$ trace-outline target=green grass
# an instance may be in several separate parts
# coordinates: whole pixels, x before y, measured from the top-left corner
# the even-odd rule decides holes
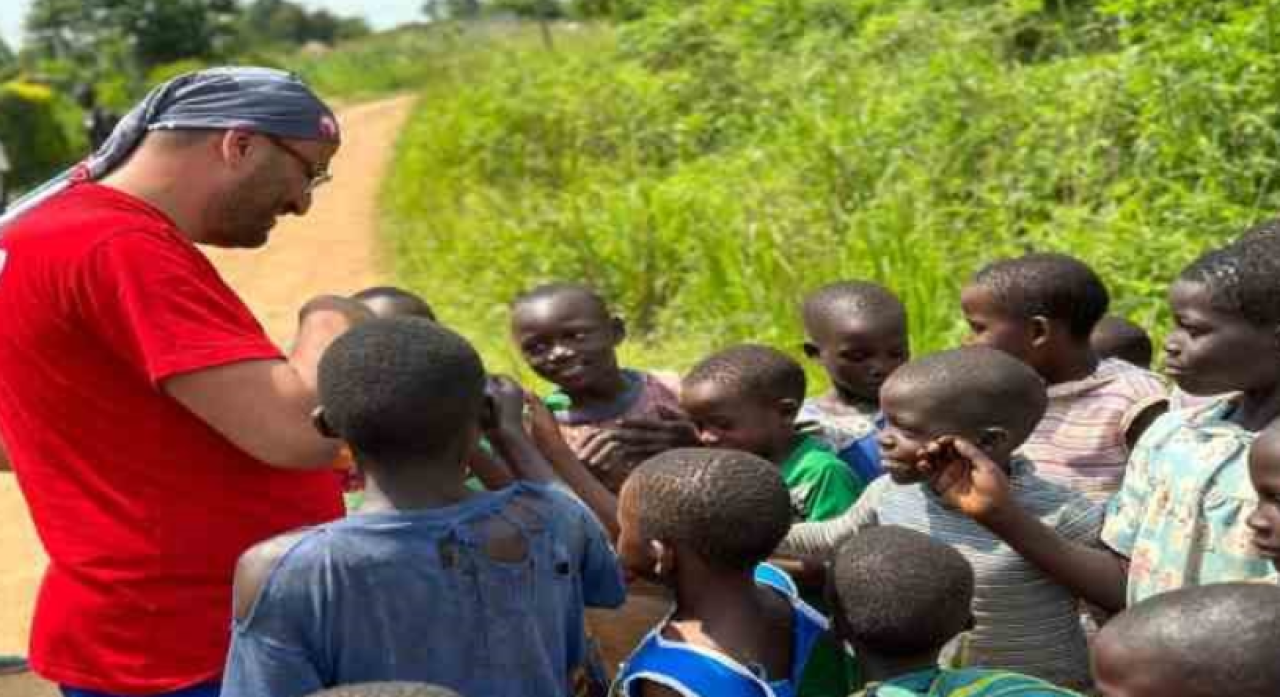
[[[417,110],[403,135],[384,199],[384,225],[400,282],[425,294],[448,321],[476,341],[495,370],[520,370],[506,336],[506,304],[518,291],[547,280],[582,280],[601,288],[631,324],[626,360],[646,366],[683,369],[713,348],[749,339],[795,350],[801,339],[797,307],[806,290],[842,277],[876,279],[901,294],[909,309],[913,345],[917,352],[953,345],[963,332],[957,298],[964,280],[985,261],[1033,249],[1067,251],[1094,265],[1112,288],[1115,310],[1161,333],[1167,318],[1163,292],[1183,264],[1280,206],[1275,174],[1280,158],[1280,52],[1271,50],[1280,2],[1191,5],[1184,0],[1112,0],[1100,9],[1078,2],[1061,12],[1028,2],[927,2],[923,0],[707,0],[649,3],[644,17],[618,27],[561,31],[556,52],[543,51],[527,36],[466,44],[467,70],[429,72]]]

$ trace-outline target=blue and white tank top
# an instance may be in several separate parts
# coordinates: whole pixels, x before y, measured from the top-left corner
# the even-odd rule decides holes
[[[783,680],[767,681],[758,669],[753,670],[730,657],[716,651],[665,638],[661,635],[666,620],[654,628],[622,667],[612,691],[616,697],[639,697],[639,681],[652,681],[675,691],[684,697],[796,697],[802,673],[816,642],[828,630],[828,623],[822,615],[799,598],[798,588],[787,573],[770,564],[760,564],[755,571],[755,579],[758,585],[774,589],[788,599],[793,609],[791,628],[792,662],[790,674]]]

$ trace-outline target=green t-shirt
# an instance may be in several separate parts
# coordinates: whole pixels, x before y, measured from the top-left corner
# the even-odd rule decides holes
[[[882,683],[871,685],[851,697],[1080,697],[1078,693],[1029,676],[1011,672],[981,669],[938,670],[930,669],[902,676]]]
[[[865,484],[856,478],[847,464],[819,439],[806,435],[781,467],[781,473],[792,499],[793,519],[806,522],[827,520],[838,516],[854,504],[865,488]],[[847,694],[859,684],[855,665],[833,641],[825,640],[816,647],[804,672],[798,692],[799,697],[840,697]],[[827,612],[821,597],[805,594],[804,599],[820,611]]]
[[[861,495],[867,485],[855,477],[848,465],[827,446],[815,437],[805,436],[781,467],[781,474],[792,498],[793,518],[798,521],[819,522],[834,518],[845,512]]]

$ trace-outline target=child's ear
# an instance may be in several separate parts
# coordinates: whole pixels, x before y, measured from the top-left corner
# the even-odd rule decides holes
[[[802,345],[802,349],[805,356],[810,359],[817,360],[820,356],[821,353],[819,347],[815,344],[811,342],[804,342]]]
[[[1054,329],[1053,324],[1049,318],[1037,315],[1031,318],[1030,323],[1031,342],[1032,346],[1039,347],[1048,342]]]
[[[989,454],[998,452],[1004,448],[1009,441],[1010,437],[1008,430],[1000,427],[989,427],[982,430],[975,443],[980,449]]]
[[[325,438],[336,439],[339,437],[328,422],[324,406],[319,404],[311,413],[311,419],[313,427]]]
[[[653,561],[653,575],[659,579],[665,579],[673,577],[676,569],[676,558],[674,546],[665,543],[659,540],[650,540],[648,544],[651,557]]]
[[[777,408],[782,417],[789,420],[794,421],[797,416],[801,406],[800,402],[794,399],[788,398],[777,401]]]
[[[615,346],[620,344],[627,338],[627,330],[625,320],[618,316],[611,317],[611,326]]]

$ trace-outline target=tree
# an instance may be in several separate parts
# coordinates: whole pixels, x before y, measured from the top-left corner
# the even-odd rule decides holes
[[[234,32],[233,21],[239,10],[235,0],[120,0],[34,0],[26,20],[27,45],[37,58],[68,62],[90,70],[102,64],[107,46],[123,47],[125,55],[134,62],[133,70],[143,72],[153,66],[186,58],[211,59],[218,56]]]
[[[301,44],[314,41],[330,44],[368,34],[370,30],[365,20],[354,18],[341,18],[323,9],[312,12],[289,0],[256,0],[245,8],[241,21],[241,34],[250,42]]]

